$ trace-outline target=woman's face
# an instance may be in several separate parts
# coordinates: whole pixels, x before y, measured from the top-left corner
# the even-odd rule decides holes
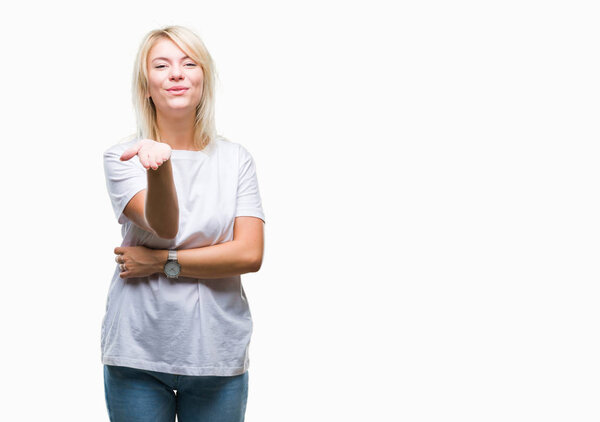
[[[148,56],[147,68],[148,72],[148,94],[152,99],[158,112],[164,114],[179,115],[189,113],[195,114],[195,110],[201,99],[203,88],[203,72],[200,66],[187,56],[175,43],[167,39],[159,39],[151,49]]]

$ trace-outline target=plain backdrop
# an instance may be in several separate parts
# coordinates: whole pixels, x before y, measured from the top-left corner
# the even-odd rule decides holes
[[[187,25],[202,37],[215,61],[219,77],[216,114],[219,133],[248,148],[255,160],[266,219],[264,261],[260,272],[241,276],[255,321],[250,351],[250,388],[246,417],[247,422],[293,421],[598,421],[600,385],[599,298],[599,166],[600,30],[597,3],[590,1],[265,1],[142,1],[98,2],[11,2],[0,7],[1,55],[0,75],[3,272],[0,300],[2,420],[107,421],[100,354],[100,329],[114,263],[113,248],[121,243],[120,230],[112,212],[104,180],[102,151],[136,130],[129,88],[134,57],[142,37],[152,29],[171,24]]]

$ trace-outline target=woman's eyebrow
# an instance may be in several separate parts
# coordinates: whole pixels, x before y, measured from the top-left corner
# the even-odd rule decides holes
[[[153,59],[152,60],[152,61],[159,60],[171,61],[170,60],[170,59],[163,57],[157,57]],[[188,59],[192,59],[188,56],[185,56],[180,59],[181,60]]]

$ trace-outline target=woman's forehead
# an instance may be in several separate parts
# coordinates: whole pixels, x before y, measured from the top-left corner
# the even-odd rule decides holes
[[[149,59],[152,60],[162,57],[164,59],[181,59],[187,57],[186,53],[181,50],[174,42],[168,39],[159,39],[154,45],[151,49],[149,53]]]

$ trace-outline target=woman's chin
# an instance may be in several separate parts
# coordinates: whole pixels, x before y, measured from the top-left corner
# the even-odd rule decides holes
[[[176,115],[185,114],[190,112],[195,113],[196,108],[193,104],[187,103],[171,103],[165,106],[157,108],[161,114],[170,115]]]

